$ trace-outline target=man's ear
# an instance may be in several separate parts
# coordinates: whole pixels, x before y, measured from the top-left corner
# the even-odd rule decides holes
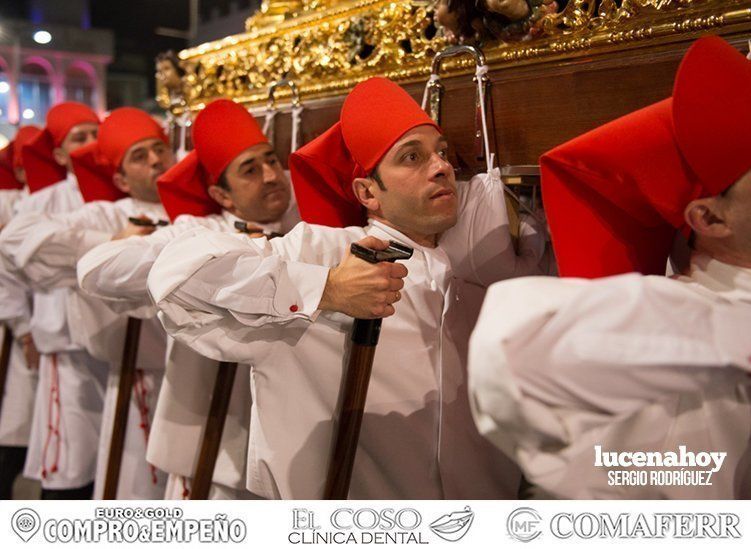
[[[53,156],[56,162],[61,166],[68,168],[69,166],[69,156],[62,148],[58,147],[53,149]]]
[[[686,222],[697,235],[712,238],[725,238],[731,235],[732,231],[725,221],[722,207],[720,201],[715,197],[708,197],[694,200],[687,205],[684,211],[684,217]]]
[[[356,198],[365,208],[371,211],[376,211],[380,209],[380,201],[371,193],[372,186],[377,184],[372,179],[366,178],[355,178],[352,184],[352,188]]]
[[[233,208],[234,206],[233,200],[227,191],[217,185],[209,185],[207,191],[211,198],[224,209],[229,210]]]
[[[130,187],[126,180],[125,176],[118,170],[115,173],[113,177],[113,182],[118,189],[127,194],[130,194]]]

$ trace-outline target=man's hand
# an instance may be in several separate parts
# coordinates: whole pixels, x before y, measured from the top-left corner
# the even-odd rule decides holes
[[[39,364],[40,356],[30,333],[27,333],[19,338],[21,343],[24,356],[27,364],[27,368],[31,370],[38,370]]]
[[[145,236],[151,234],[156,230],[156,226],[152,225],[142,226],[133,224],[130,221],[123,230],[113,236],[110,240],[117,240],[127,238],[131,236]],[[148,218],[142,216],[139,218],[148,220]]]
[[[383,318],[393,315],[395,311],[393,304],[401,299],[400,291],[404,286],[404,279],[408,273],[407,269],[403,264],[386,262],[372,264],[353,256],[348,249],[345,256],[338,266],[330,270],[319,308],[323,311],[341,312],[355,318],[366,319]],[[357,243],[370,249],[382,250],[388,249],[388,242],[372,237],[366,237]]]

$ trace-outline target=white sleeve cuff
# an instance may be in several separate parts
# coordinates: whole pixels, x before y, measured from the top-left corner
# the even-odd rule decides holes
[[[273,304],[275,311],[281,316],[291,318],[300,318],[314,321],[320,312],[318,309],[328,277],[329,268],[321,266],[297,262],[287,262],[283,275],[279,281]]]

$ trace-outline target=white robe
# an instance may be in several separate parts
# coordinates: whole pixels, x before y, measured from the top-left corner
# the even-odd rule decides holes
[[[7,325],[12,331],[14,336],[8,368],[2,408],[0,412],[0,446],[11,446],[24,447],[28,446],[34,407],[34,400],[38,378],[38,372],[28,368],[20,341],[20,337],[29,333],[29,326],[31,315],[31,295],[26,286],[14,276],[0,262],[0,325]],[[8,223],[13,216],[16,202],[29,195],[26,190],[1,190],[0,195],[0,227]]]
[[[0,332],[4,332],[2,325],[9,327],[12,331],[14,338],[12,345],[0,417],[0,446],[11,446],[24,447],[28,446],[30,436],[38,374],[37,370],[28,368],[20,340],[21,336],[28,334],[31,314],[30,294],[25,286],[5,269],[4,265],[0,262]]]
[[[16,224],[8,226],[9,234],[0,239],[0,247],[6,258],[23,273],[34,288],[62,288],[68,291],[76,285],[76,265],[81,256],[96,244],[107,241],[126,226],[130,216],[146,215],[154,219],[163,219],[167,217],[162,206],[128,198],[113,202],[93,202],[65,215],[30,214]],[[166,475],[152,467],[145,460],[147,431],[150,427],[156,400],[163,375],[165,352],[165,337],[157,321],[145,321],[141,328],[139,348],[136,363],[137,373],[134,393],[131,398],[118,490],[118,499],[157,499],[163,497]],[[67,304],[68,324],[77,328],[70,333],[72,341],[112,367],[102,369],[101,375],[107,376],[95,473],[95,497],[101,497],[108,458],[119,378],[119,367],[122,357],[126,318],[111,311],[99,301],[71,290]]]
[[[253,400],[248,457],[248,490],[268,498],[320,498],[322,494],[344,361],[344,350],[353,320],[341,314],[323,313],[317,310],[330,268],[338,264],[350,244],[368,235],[397,240],[416,249],[412,258],[404,263],[410,271],[394,316],[385,319],[376,353],[350,493],[352,499],[458,498],[469,499],[517,497],[519,471],[509,460],[503,470],[494,465],[505,458],[480,437],[472,424],[465,389],[466,343],[487,284],[503,278],[536,272],[540,257],[531,252],[518,258],[512,247],[501,183],[496,171],[492,177],[479,176],[459,185],[459,223],[441,236],[439,248],[425,248],[377,221],[364,228],[335,229],[301,223],[288,236],[267,241],[197,229],[182,235],[165,248],[149,274],[149,287],[167,331],[201,353],[216,359],[250,363]]]
[[[41,481],[45,489],[73,489],[93,482],[96,456],[94,450],[98,440],[106,372],[105,365],[92,357],[72,340],[68,324],[68,301],[73,293],[71,289],[60,288],[47,291],[34,290],[33,310],[29,323],[29,328],[41,356],[29,445],[24,475]],[[4,240],[15,223],[19,223],[25,215],[65,213],[79,208],[84,204],[75,178],[70,173],[66,179],[27,196],[14,204],[16,215],[0,235]],[[28,288],[33,286],[23,272],[18,270],[3,254],[0,258],[18,283]],[[58,379],[60,387],[60,407],[51,402],[53,379]],[[59,434],[48,426],[57,422],[59,411]],[[55,467],[55,455],[60,455]],[[47,469],[46,476],[42,479],[42,472]]]
[[[147,454],[148,461],[179,479],[170,479],[167,492],[170,499],[182,497],[195,470],[218,366],[216,362],[169,338],[166,371],[155,413]],[[83,290],[106,301],[113,309],[147,317],[155,315],[156,311],[147,290],[147,277],[153,263],[163,248],[179,234],[197,226],[203,226],[218,231],[236,233],[235,222],[240,220],[227,212],[220,215],[197,217],[184,215],[177,218],[172,226],[163,228],[148,236],[104,243],[93,249],[80,260],[78,266],[79,285]],[[245,477],[250,409],[249,372],[247,365],[239,365],[237,372],[213,477],[214,487],[210,495],[219,499],[248,497]],[[253,223],[266,231],[287,232],[300,220],[294,199],[280,222],[270,224]]]
[[[630,274],[596,280],[531,278],[499,283],[490,288],[470,344],[470,389],[474,415],[480,431],[519,463],[528,479],[555,497],[589,499],[695,498],[700,499],[751,497],[751,401],[749,397],[751,342],[751,270],[738,268],[702,256],[694,258],[690,275],[671,278]],[[711,477],[712,486],[609,486],[608,471],[639,469],[631,467],[594,467],[596,444],[604,451],[634,452],[639,451],[678,452],[681,445],[694,452],[727,451],[722,469]]]

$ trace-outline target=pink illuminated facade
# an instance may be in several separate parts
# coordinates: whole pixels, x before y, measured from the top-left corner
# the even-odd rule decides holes
[[[47,110],[58,102],[72,100],[88,104],[102,115],[106,110],[106,67],[111,62],[113,38],[111,31],[56,25],[37,25],[27,22],[0,21],[0,135],[10,139],[18,126],[30,124],[43,125]],[[50,34],[51,40],[44,44],[36,43],[33,36],[40,29]]]

